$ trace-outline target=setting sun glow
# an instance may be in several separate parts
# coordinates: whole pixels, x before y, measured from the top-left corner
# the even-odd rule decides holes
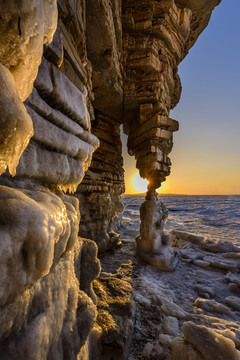
[[[142,193],[143,193],[147,192],[147,188],[148,182],[146,179],[141,178],[138,172],[137,173],[133,178],[133,185],[137,192]]]

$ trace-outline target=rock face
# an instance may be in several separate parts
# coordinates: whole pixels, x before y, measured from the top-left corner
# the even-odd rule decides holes
[[[26,0],[22,1],[20,5],[16,0],[11,0],[8,4],[2,3],[0,6],[1,16],[0,33],[1,44],[0,53],[0,72],[2,88],[0,101],[1,111],[1,126],[4,130],[1,135],[0,144],[0,174],[6,171],[7,167],[12,175],[15,175],[15,171],[20,157],[27,146],[33,133],[30,119],[21,102],[25,100],[32,90],[33,83],[37,75],[39,64],[40,66],[43,50],[43,44],[50,42],[56,29],[57,21],[57,7],[56,0],[40,0],[39,2]]]
[[[79,234],[84,237],[88,237],[95,240],[98,246],[100,252],[112,247],[118,240],[118,235],[112,230],[111,225],[116,213],[121,213],[123,210],[123,205],[121,195],[124,191],[124,181],[123,160],[121,155],[122,151],[122,147],[120,137],[120,125],[110,118],[98,112],[96,118],[93,124],[92,131],[100,140],[100,146],[94,153],[90,168],[87,172],[83,181],[78,187],[76,196],[78,197],[82,216],[80,224]]]
[[[87,359],[93,357],[100,345],[104,358],[109,359],[116,344],[118,351],[115,358],[126,358],[133,324],[131,286],[123,281],[100,279],[92,283],[100,271],[96,242],[100,252],[109,248],[119,241],[111,226],[115,214],[123,210],[121,195],[124,191],[123,162],[119,126],[124,123],[124,130],[129,136],[128,145],[129,153],[135,155],[141,176],[149,179],[149,191],[154,193],[171,170],[168,156],[173,144],[172,133],[178,129],[178,123],[169,117],[169,112],[179,101],[181,87],[176,68],[208,23],[212,10],[220,1],[154,0],[102,0],[96,1],[54,0],[22,1],[11,0],[0,4],[1,15],[0,32],[0,77],[1,81],[0,98],[0,200],[1,204],[0,225],[0,266],[1,270],[0,311],[0,359]],[[162,230],[166,216],[164,206],[155,199],[146,199],[141,212],[142,223],[138,245],[139,254],[150,259],[154,252],[160,268],[172,269],[174,254],[167,246],[167,237]],[[229,274],[229,286],[239,290],[239,284]],[[105,314],[112,325],[104,329]],[[232,306],[238,306],[235,300],[230,299]],[[97,299],[94,288],[99,298],[97,315]],[[119,311],[118,296],[121,300]],[[68,194],[75,192],[74,198]],[[90,237],[94,242],[82,237]],[[124,331],[124,321],[128,324]],[[150,220],[151,228],[146,225]]]
[[[0,61],[1,91],[0,97],[1,115],[0,165],[2,174],[0,189],[1,213],[0,219],[1,247],[1,267],[0,320],[0,359],[75,359],[87,353],[87,341],[97,315],[96,308],[96,298],[91,283],[98,275],[100,266],[96,246],[92,241],[78,237],[80,216],[78,199],[63,194],[62,190],[73,192],[81,181],[90,164],[93,151],[100,145],[97,137],[90,133],[91,124],[87,101],[87,76],[71,36],[71,31],[66,29],[68,8],[64,7],[64,16],[60,11],[58,28],[51,44],[45,46],[43,59],[43,45],[51,41],[57,26],[57,1],[24,1],[20,3],[12,1],[6,6],[2,6]],[[74,61],[78,66],[79,72],[74,70],[74,80],[71,72]]]
[[[141,220],[140,227],[140,234],[136,237],[137,247],[137,252],[142,258],[155,267],[160,270],[170,271],[174,270],[177,260],[176,255],[173,250],[169,245],[171,235],[165,233],[163,229],[167,218],[168,214],[167,210],[163,203],[157,199],[157,195],[152,191],[148,191],[146,196],[146,200],[141,204],[140,211],[140,216]]]
[[[115,214],[123,212],[123,206],[121,195],[125,189],[124,184],[122,150],[120,135],[120,126],[123,122],[123,74],[122,51],[122,5],[120,0],[109,0],[97,1],[91,0],[86,2],[87,55],[92,67],[92,89],[93,99],[92,103],[95,115],[95,119],[92,123],[92,133],[96,135],[100,141],[100,146],[94,154],[92,163],[83,181],[78,188],[77,195],[80,201],[80,207],[82,215],[82,220],[80,224],[80,235],[92,238],[97,242],[99,250],[103,251],[113,246],[119,239],[110,226]]]
[[[128,135],[128,152],[136,157],[136,165],[142,177],[148,180],[148,188],[151,192],[160,187],[162,183],[170,173],[171,162],[168,156],[173,147],[173,132],[178,130],[178,122],[169,117],[170,110],[174,108],[179,101],[181,93],[181,85],[178,73],[178,65],[186,55],[188,51],[208,22],[212,10],[221,1],[184,1],[164,0],[160,1],[148,0],[138,1],[128,0],[123,2],[123,52],[124,74],[124,130]],[[164,257],[170,261],[169,254],[170,249],[161,250],[163,258],[163,252],[167,252]],[[138,252],[146,259],[138,241]],[[141,212],[141,222],[144,223],[145,215]],[[148,261],[152,262],[151,258],[148,253]]]
[[[123,37],[124,83],[124,128],[128,136],[128,149],[130,154],[135,156],[141,176],[148,179],[150,188],[157,189],[169,174],[171,162],[168,157],[173,145],[173,132],[178,130],[178,122],[168,117],[170,110],[174,108],[180,99],[181,85],[178,73],[178,65],[183,59],[209,21],[211,12],[220,0],[210,1],[184,1],[164,0],[160,1],[148,0],[138,1],[128,0],[123,2]]]

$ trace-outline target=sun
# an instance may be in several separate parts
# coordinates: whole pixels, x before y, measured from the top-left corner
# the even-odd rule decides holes
[[[147,180],[140,177],[139,173],[138,173],[134,176],[133,180],[133,184],[134,188],[138,191],[136,192],[143,193],[147,192],[147,188],[148,182]]]

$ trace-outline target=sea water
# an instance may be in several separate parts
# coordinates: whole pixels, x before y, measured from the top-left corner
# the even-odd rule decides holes
[[[230,241],[235,244],[240,245],[240,195],[221,196],[215,195],[208,196],[202,195],[197,196],[187,195],[159,195],[159,199],[164,203],[168,210],[168,219],[165,228],[178,230],[203,236],[209,239],[224,241]],[[130,221],[133,225],[138,226],[139,220],[139,209],[141,204],[144,200],[144,196],[132,195],[124,195],[123,198],[125,209],[123,215],[123,219]]]

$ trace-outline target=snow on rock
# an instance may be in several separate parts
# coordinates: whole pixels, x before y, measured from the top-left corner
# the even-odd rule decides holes
[[[151,354],[154,346],[149,342],[147,343],[146,344],[142,352],[142,357],[146,359],[150,359],[151,358]]]
[[[240,311],[240,298],[235,296],[228,296],[225,300],[227,304],[228,305],[234,310]]]
[[[192,263],[199,267],[206,268],[216,268],[233,272],[238,272],[240,268],[240,248],[236,246],[229,242],[215,242],[211,240],[205,239],[204,237],[175,230],[171,230],[173,243],[179,251],[179,255],[185,263]]]
[[[174,340],[171,347],[172,353],[172,360],[204,360],[203,356],[199,353],[197,349],[196,349],[190,344],[185,340],[183,335],[181,335]]]
[[[177,360],[216,360],[215,353],[220,355],[219,359],[239,359],[240,341],[240,317],[238,313],[230,304],[237,306],[237,299],[231,299],[228,283],[239,286],[239,274],[230,272],[226,273],[226,269],[214,266],[211,262],[234,260],[238,260],[238,252],[221,253],[208,251],[197,244],[202,242],[193,237],[196,244],[191,241],[173,238],[172,245],[179,254],[180,259],[174,272],[163,272],[145,264],[134,253],[134,240],[131,233],[132,223],[136,220],[127,212],[127,220],[123,227],[119,229],[123,246],[114,253],[115,260],[119,257],[124,264],[124,257],[133,259],[134,269],[130,279],[133,286],[133,294],[136,304],[135,326],[133,332],[133,339],[130,348],[130,355],[136,360],[144,359],[143,352],[147,343],[151,344],[150,359]],[[191,322],[195,324],[197,330],[204,328],[206,336],[209,336],[208,341],[209,347],[212,342],[212,333],[218,341],[223,343],[223,349],[217,344],[213,343],[215,351],[208,355],[201,351],[202,345],[197,346],[194,341],[186,338],[183,325]],[[207,267],[200,266],[195,261],[204,261],[203,257],[211,257],[211,261]],[[123,214],[122,221],[126,220]],[[106,267],[106,259],[103,266]],[[189,260],[188,264],[184,260]],[[190,330],[194,333],[194,329]]]
[[[24,101],[31,92],[33,87],[33,83],[37,75],[38,67],[41,62],[43,50],[43,44],[51,42],[57,26],[57,0],[24,0],[20,2],[17,0],[11,0],[7,2],[1,2],[0,7],[1,18],[0,33],[1,44],[0,49],[0,62],[10,70],[15,80],[17,90],[22,101]]]
[[[214,300],[210,300],[201,298],[197,298],[195,302],[195,306],[204,310],[208,312],[215,312],[232,316],[232,312],[229,309],[229,308],[224,305],[219,303]]]
[[[158,200],[155,192],[147,191],[146,200],[140,205],[140,234],[136,237],[137,249],[137,254],[147,262],[159,270],[168,271],[173,271],[177,262],[176,252],[169,246],[170,239],[171,239],[170,235],[164,232],[163,230],[168,214],[167,210],[163,203]]]
[[[3,360],[16,359],[39,360],[50,358],[55,359],[75,359],[80,349],[85,343],[96,317],[96,307],[93,301],[85,292],[81,290],[81,285],[76,276],[76,271],[74,267],[74,260],[76,269],[81,265],[82,255],[82,248],[85,246],[80,239],[75,244],[74,249],[70,251],[53,266],[51,272],[34,283],[31,287],[26,289],[20,293],[6,305],[1,308],[0,334],[4,340],[0,345],[0,358]],[[95,256],[88,260],[88,269],[92,267],[96,269],[94,277],[98,274],[99,268],[94,267],[94,258],[96,259],[96,247],[94,243],[95,249]]]
[[[4,186],[0,186],[0,192],[1,214],[0,218],[1,228],[0,254],[1,258],[0,265],[1,269],[0,304],[3,305],[11,298],[21,291],[28,285],[47,274],[51,268],[52,264],[58,260],[66,250],[70,250],[74,245],[77,238],[79,218],[78,203],[76,199],[72,200],[68,197],[64,197],[64,203],[59,197],[52,193],[46,191],[20,190],[9,188]],[[11,223],[15,224],[14,228]]]
[[[177,318],[178,317],[169,316],[165,318],[162,323],[162,329],[164,333],[169,335],[176,336],[179,334],[179,322]]]
[[[185,341],[191,344],[202,356],[204,360],[211,360],[215,359],[222,360],[240,360],[240,351],[237,350],[234,343],[231,339],[227,338],[213,330],[205,326],[201,325],[197,325],[192,322],[185,322],[182,327],[182,331],[184,336]]]
[[[6,171],[7,166],[10,172],[14,177],[20,157],[27,146],[31,137],[33,134],[33,128],[32,121],[23,104],[16,89],[15,81],[10,71],[0,63],[0,81],[1,85],[0,94],[0,125],[1,129],[0,138],[0,174]]]

